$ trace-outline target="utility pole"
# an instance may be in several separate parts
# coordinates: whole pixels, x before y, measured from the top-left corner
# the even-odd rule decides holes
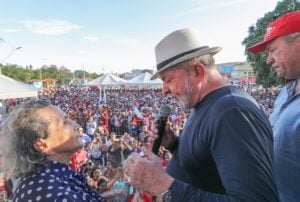
[[[42,66],[39,71],[40,75],[41,89],[43,92],[43,84],[42,71]]]
[[[85,80],[86,78],[84,64],[83,66],[83,82],[85,85]]]
[[[5,58],[1,60],[0,65],[0,75],[1,73],[1,68],[4,62],[16,51],[22,48],[23,47],[18,47],[14,49],[5,57]],[[4,40],[2,39],[0,39],[0,40]]]

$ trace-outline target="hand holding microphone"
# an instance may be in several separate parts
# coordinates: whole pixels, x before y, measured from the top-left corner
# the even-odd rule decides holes
[[[143,151],[139,154],[132,153],[123,163],[123,167],[125,172],[130,178],[130,183],[138,190],[142,190],[147,192],[156,197],[160,201],[163,192],[170,187],[174,179],[166,173],[162,166],[161,159],[157,156],[160,146],[172,146],[176,140],[175,134],[171,129],[169,124],[167,122],[168,117],[171,111],[170,106],[163,105],[159,111],[159,118],[151,128],[151,140],[154,141],[152,149],[152,152],[146,148],[142,148]]]
[[[176,137],[172,129],[171,129],[169,124],[167,123],[168,117],[171,111],[170,107],[166,105],[164,105],[160,107],[159,114],[159,118],[151,128],[151,140],[155,142],[153,142],[152,151],[154,154],[158,154],[159,149],[161,145],[167,148],[171,148],[174,143],[175,143],[176,139]]]

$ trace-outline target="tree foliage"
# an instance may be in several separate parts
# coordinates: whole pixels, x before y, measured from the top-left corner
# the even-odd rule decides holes
[[[5,66],[1,65],[1,72],[2,74],[12,78],[16,80],[23,81],[23,82],[27,82],[34,76],[34,72],[33,72],[29,69],[25,69],[20,66],[14,64],[12,65],[7,65]]]
[[[278,2],[274,10],[266,13],[263,17],[258,19],[255,25],[250,26],[248,30],[248,36],[243,40],[242,44],[248,47],[258,42],[263,40],[264,33],[268,24],[273,21],[280,16],[288,12],[300,9],[300,0],[284,0],[279,2]],[[272,68],[270,68],[270,65],[266,64],[266,57],[267,57],[266,53],[258,54],[253,54],[246,51],[245,53],[247,57],[247,59],[251,64],[253,68],[257,73],[257,84],[261,84],[265,87],[277,86],[283,83],[283,79],[276,76],[276,74]]]
[[[48,79],[50,78],[55,80],[59,84],[69,84],[73,79],[74,78],[79,79],[83,79],[85,73],[81,70],[76,70],[75,69],[74,74],[70,70],[63,66],[59,68],[55,65],[52,65],[48,66],[44,65],[39,69],[33,69],[31,65],[24,68],[24,67],[13,64],[6,65],[2,65],[0,64],[2,74],[12,78],[16,80],[21,81],[27,83],[36,80],[44,79]],[[95,73],[89,74],[91,73],[85,72],[86,79],[90,80],[99,77],[99,75]]]

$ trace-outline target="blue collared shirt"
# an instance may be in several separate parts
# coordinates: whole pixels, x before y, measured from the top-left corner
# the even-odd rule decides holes
[[[281,91],[276,100],[274,106],[274,111],[270,117],[270,121],[273,129],[274,137],[274,154],[275,170],[275,174],[277,185],[280,195],[282,201],[299,201],[300,197],[300,128],[300,93],[296,94],[293,93],[296,85],[296,81],[292,81],[285,86]]]

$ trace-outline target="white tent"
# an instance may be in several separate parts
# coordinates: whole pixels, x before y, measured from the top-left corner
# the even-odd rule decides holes
[[[150,79],[152,75],[150,73],[146,72],[145,72],[131,79],[126,82],[126,85],[131,86],[148,87],[154,87],[158,88],[162,86],[162,80],[160,79],[150,80]]]
[[[122,85],[127,81],[121,78],[116,76],[109,73],[107,73],[98,78],[88,82],[84,85],[91,86],[118,86]]]
[[[38,89],[35,88],[27,84],[20,82],[8,77],[1,74],[0,75],[0,99],[18,98],[33,97],[37,97],[38,93]]]

